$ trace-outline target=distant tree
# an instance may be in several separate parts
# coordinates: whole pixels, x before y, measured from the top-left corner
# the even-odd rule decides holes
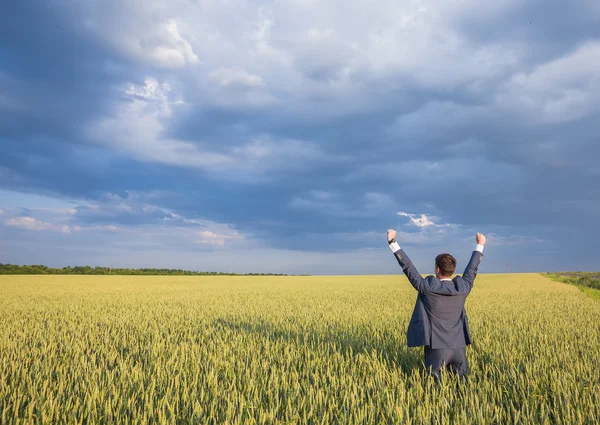
[[[142,275],[201,276],[288,276],[284,274],[262,273],[251,273],[243,274],[209,271],[192,271],[180,269],[163,269],[146,268],[136,269],[104,267],[97,266],[93,267],[87,265],[83,266],[67,266],[60,268],[53,268],[43,265],[22,265],[6,264],[0,263],[0,275],[48,274],[67,275]]]

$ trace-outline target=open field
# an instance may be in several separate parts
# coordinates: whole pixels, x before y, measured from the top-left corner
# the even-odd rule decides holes
[[[405,347],[405,334],[416,293],[403,276],[335,277],[188,277],[70,276],[0,276],[0,423],[204,423],[413,424],[593,424],[600,418],[600,304],[573,286],[555,282],[536,274],[479,275],[467,305],[474,344],[467,349],[471,371],[468,387],[446,375],[438,387],[422,375],[421,350]]]

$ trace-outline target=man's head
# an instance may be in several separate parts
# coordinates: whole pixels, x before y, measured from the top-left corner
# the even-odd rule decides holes
[[[444,253],[437,256],[435,260],[435,270],[437,278],[450,278],[454,272],[456,268],[456,259],[451,255],[447,253]]]

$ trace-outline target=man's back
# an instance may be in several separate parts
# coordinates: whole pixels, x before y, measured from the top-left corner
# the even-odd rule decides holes
[[[457,276],[452,279],[445,279],[441,280],[435,276],[429,276],[424,278],[420,275],[410,259],[398,245],[396,249],[392,247],[396,258],[408,280],[419,293],[407,333],[407,343],[409,347],[418,346],[429,346],[435,349],[448,349],[463,348],[472,342],[468,324],[468,320],[464,306],[466,299],[472,288],[477,272],[478,267],[483,255],[479,248],[473,252],[470,260],[462,276]]]
[[[395,240],[396,231],[390,230],[388,234],[388,242],[397,260],[412,286],[419,292],[407,332],[407,343],[409,347],[425,346],[425,365],[435,377],[446,363],[463,377],[468,369],[465,347],[472,343],[465,306],[465,302],[472,288],[483,253],[484,235],[477,234],[478,244],[462,276],[457,276],[452,279],[445,277],[454,274],[456,261],[450,254],[440,254],[436,259],[436,276],[428,276],[424,278],[420,275],[410,259]]]
[[[436,318],[440,320],[447,320],[454,321],[460,319],[464,306],[468,294],[442,294],[434,292],[430,292],[423,296],[423,299],[425,307],[432,318]],[[445,281],[442,285],[446,285]]]
[[[470,291],[461,277],[457,277],[452,280],[440,280],[432,276],[430,290],[422,296],[422,303],[430,319],[431,327],[431,346],[439,348],[464,348],[467,344],[467,340],[465,336],[465,324],[466,314],[464,307],[466,299]]]

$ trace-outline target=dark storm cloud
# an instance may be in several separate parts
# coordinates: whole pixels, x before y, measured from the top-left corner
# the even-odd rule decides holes
[[[398,2],[384,3],[363,16],[350,7],[342,18],[333,4],[323,4],[320,17],[307,21],[303,10],[275,5],[225,4],[199,8],[182,1],[168,7],[159,2],[74,3],[70,2],[12,2],[0,17],[0,188],[18,193],[48,195],[69,204],[69,214],[9,208],[0,201],[0,219],[14,244],[21,233],[30,235],[33,244],[47,244],[108,245],[134,228],[145,234],[147,244],[217,250],[239,242],[263,249],[298,250],[308,253],[377,248],[381,243],[378,233],[397,225],[411,247],[456,245],[477,229],[496,235],[497,258],[492,267],[500,270],[505,257],[514,262],[524,255],[531,256],[533,268],[553,267],[565,251],[554,251],[548,247],[564,246],[568,265],[581,266],[582,240],[600,237],[595,218],[600,211],[600,175],[596,166],[600,87],[596,77],[600,60],[600,11],[594,2],[545,2],[537,1],[506,3],[488,9],[466,4],[461,10],[446,2],[433,2],[424,9]],[[420,228],[400,212],[427,216],[433,225]],[[317,270],[345,270],[343,264]],[[179,235],[167,242],[169,227]],[[424,248],[417,260],[432,254]]]
[[[566,0],[532,0],[524,2],[518,2],[512,7],[507,8],[492,19],[486,19],[486,10],[479,13],[469,14],[458,18],[462,32],[470,39],[486,43],[509,40],[520,43],[526,40],[531,47],[533,56],[541,60],[544,56],[555,57],[563,53],[584,40],[598,37],[598,27],[600,23],[600,16],[597,5],[594,1],[586,0],[574,2]]]

